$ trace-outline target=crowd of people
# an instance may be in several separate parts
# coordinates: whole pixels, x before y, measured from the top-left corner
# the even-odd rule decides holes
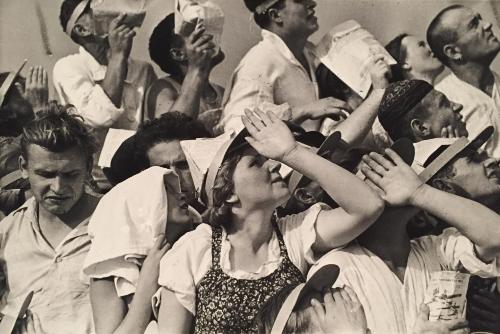
[[[368,65],[371,89],[364,98],[321,62],[308,38],[318,29],[315,0],[242,0],[261,30],[262,40],[245,54],[223,88],[211,80],[211,72],[226,56],[200,19],[188,35],[176,32],[176,14],[169,14],[154,28],[149,40],[149,57],[165,73],[159,78],[149,62],[134,60],[130,55],[136,31],[124,13],[114,17],[105,36],[98,33],[90,0],[62,0],[59,17],[62,29],[80,50],[57,61],[51,74],[58,100],[49,100],[49,74],[40,66],[31,67],[23,78],[22,67],[0,75],[0,332],[5,333],[326,333],[500,333],[500,185],[500,77],[490,67],[500,51],[500,42],[480,14],[463,5],[452,5],[434,14],[424,40],[402,31],[384,47],[397,63],[389,65],[382,55],[373,55]],[[107,167],[98,162],[110,128],[135,132],[120,144]]]

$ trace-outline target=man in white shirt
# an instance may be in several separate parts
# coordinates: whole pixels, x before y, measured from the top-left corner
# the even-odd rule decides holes
[[[293,0],[245,0],[245,5],[253,13],[255,21],[262,29],[262,40],[247,53],[233,73],[227,88],[223,103],[224,109],[220,125],[224,127],[224,131],[233,130],[238,131],[242,129],[243,125],[240,118],[246,108],[252,109],[256,107],[267,109],[271,106],[282,118],[291,120],[309,130],[319,130],[323,119],[329,116],[339,117],[342,113],[341,109],[348,108],[345,102],[332,98],[319,99],[318,88],[315,76],[315,58],[312,53],[312,46],[308,41],[309,36],[319,28],[315,12],[316,2],[312,0],[297,1]]]
[[[462,113],[469,133],[469,138],[473,138],[486,127],[492,125],[495,129],[494,134],[486,144],[485,149],[493,157],[500,158],[500,93],[498,89],[500,82],[500,77],[489,68],[500,50],[500,42],[495,36],[492,30],[492,24],[482,19],[480,15],[469,8],[459,5],[453,5],[442,10],[433,20],[427,29],[427,40],[434,54],[453,72],[436,85],[436,89],[442,92],[451,100],[463,105]]]
[[[143,101],[146,90],[156,77],[150,64],[130,59],[130,55],[135,31],[124,23],[125,16],[121,15],[113,20],[110,24],[107,36],[100,36],[96,33],[94,19],[89,0],[64,0],[61,6],[60,18],[62,27],[75,43],[80,44],[79,53],[68,56],[58,60],[54,67],[53,74],[54,84],[60,100],[64,104],[69,103],[74,105],[79,113],[89,125],[95,128],[106,128],[110,127],[135,130],[143,122]]]

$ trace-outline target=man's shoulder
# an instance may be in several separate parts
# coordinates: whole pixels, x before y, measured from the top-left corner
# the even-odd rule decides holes
[[[0,233],[6,233],[17,225],[25,223],[27,213],[33,210],[36,204],[35,198],[30,198],[22,205],[18,208],[11,212],[10,214],[0,221]]]
[[[76,54],[71,54],[63,57],[57,60],[55,64],[53,69],[53,73],[54,77],[68,73],[68,71],[71,72],[86,70],[87,68],[84,56],[79,53],[74,53]]]

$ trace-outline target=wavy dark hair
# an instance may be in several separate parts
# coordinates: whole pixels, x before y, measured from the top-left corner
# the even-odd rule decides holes
[[[88,162],[90,167],[93,161],[93,155],[96,151],[97,146],[93,135],[85,125],[81,117],[72,113],[75,108],[71,105],[62,106],[53,101],[44,109],[37,113],[37,118],[26,125],[21,136],[21,154],[28,162],[28,149],[29,145],[38,145],[52,152],[60,152],[77,147],[84,153]]]

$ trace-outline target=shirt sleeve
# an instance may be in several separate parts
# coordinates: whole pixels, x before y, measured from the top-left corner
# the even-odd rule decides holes
[[[495,277],[500,276],[500,268],[496,259],[490,263],[485,263],[480,259],[476,255],[473,243],[455,228],[449,228],[444,230],[442,234],[433,238],[433,239],[438,255],[441,259],[441,263],[449,270],[457,270],[464,269],[471,274],[483,277]]]
[[[287,249],[290,260],[300,269],[303,274],[306,274],[309,266],[315,263],[317,259],[315,257],[312,247],[316,240],[316,222],[319,214],[323,209],[328,209],[327,205],[320,203],[314,205],[307,210],[298,214],[287,216],[279,220],[278,225],[282,233]]]
[[[174,292],[179,302],[190,312],[195,315],[196,287],[211,266],[211,227],[206,224],[201,224],[196,230],[186,234],[177,241],[172,249],[168,251],[161,261],[159,278],[158,282],[160,286]],[[159,293],[153,299],[159,299]],[[159,302],[153,301],[154,304]]]
[[[79,115],[81,115],[87,124],[95,128],[111,127],[114,122],[123,114],[124,109],[116,107],[99,84],[95,83],[85,70],[76,64],[71,64],[67,59],[63,59],[54,65],[53,74],[53,79],[55,88],[62,104],[71,104],[75,106]]]
[[[232,131],[238,132],[244,127],[241,118],[245,109],[251,109],[258,108],[267,110],[271,109],[280,117],[286,114],[290,107],[288,103],[277,105],[274,102],[274,84],[273,75],[263,70],[263,74],[255,70],[259,68],[248,70],[251,64],[247,64],[246,66],[242,66],[233,73],[230,84],[223,102],[223,117],[222,121],[225,132]]]

